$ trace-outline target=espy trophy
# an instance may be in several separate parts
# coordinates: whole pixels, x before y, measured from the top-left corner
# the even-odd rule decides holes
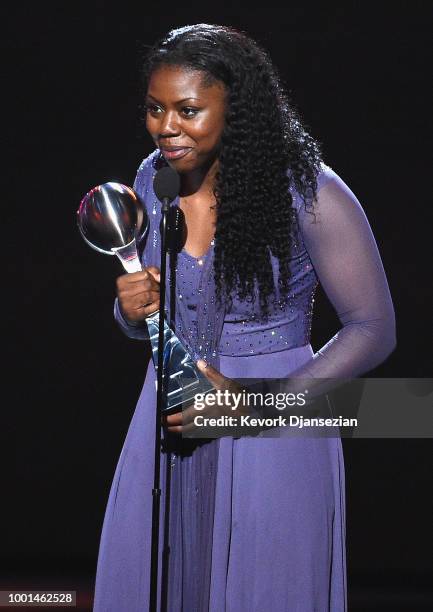
[[[130,273],[143,270],[137,251],[137,241],[145,236],[149,226],[149,220],[146,212],[137,195],[131,188],[116,182],[109,182],[95,187],[84,196],[77,212],[78,227],[86,243],[91,247],[101,253],[118,257],[126,271]],[[206,377],[199,371],[190,355],[177,336],[167,323],[164,316],[162,362],[164,398],[160,409],[164,412],[174,412],[191,403],[197,393],[206,393],[213,388]],[[151,345],[153,362],[157,373],[158,371],[159,310],[145,318],[148,329]],[[154,182],[163,170],[172,170],[165,168],[158,172]],[[161,285],[163,282],[162,268],[166,266],[161,265]],[[175,196],[168,200],[167,206]],[[162,256],[165,264],[165,252]]]

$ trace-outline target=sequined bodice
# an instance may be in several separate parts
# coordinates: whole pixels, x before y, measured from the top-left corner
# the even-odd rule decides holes
[[[237,356],[272,353],[309,344],[315,290],[318,282],[315,272],[300,235],[295,226],[290,269],[290,289],[286,301],[277,291],[271,304],[270,313],[266,321],[261,316],[258,300],[256,304],[234,298],[225,316],[219,348],[219,355]],[[194,258],[184,250],[179,253],[177,261],[177,299],[186,303],[190,316],[191,325],[196,326],[195,312],[200,291],[200,278],[204,262],[211,252],[200,258]],[[272,265],[274,277],[274,286],[278,288],[278,260],[272,256]]]
[[[197,321],[196,314],[198,297],[201,290],[200,285],[200,279],[204,261],[208,254],[204,257],[200,258],[196,258],[190,255],[184,250],[178,253],[176,271],[176,297],[177,301],[182,300],[187,309],[190,314],[188,318],[194,329],[188,329],[187,333],[194,336],[197,332]]]

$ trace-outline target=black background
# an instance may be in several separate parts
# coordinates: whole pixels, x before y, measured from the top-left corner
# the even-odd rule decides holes
[[[123,337],[111,318],[116,276],[122,273],[119,263],[90,250],[77,233],[75,215],[81,197],[93,186],[113,179],[131,185],[140,162],[153,148],[140,123],[138,75],[142,48],[173,27],[202,22],[230,24],[246,31],[268,49],[307,125],[323,145],[325,161],[351,186],[367,213],[382,256],[396,310],[398,333],[398,349],[370,375],[389,377],[431,376],[431,188],[429,127],[431,111],[428,99],[430,22],[429,2],[286,4],[286,8],[252,8],[249,3],[231,8],[174,4],[99,3],[16,4],[7,8],[9,20],[2,25],[2,39],[9,60],[3,78],[4,188],[2,202],[7,221],[2,254],[5,336],[3,344],[4,379],[3,430],[5,437],[2,482],[1,559],[3,584],[49,588],[56,584],[83,590],[82,609],[89,609],[103,515],[115,467],[144,377],[143,345]],[[431,499],[432,441],[420,440],[345,440],[349,593],[352,610],[423,610],[432,571],[431,538]],[[334,334],[339,324],[325,297],[318,292],[311,344],[316,351]]]

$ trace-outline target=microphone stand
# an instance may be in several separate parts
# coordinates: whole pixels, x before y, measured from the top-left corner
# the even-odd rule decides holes
[[[158,578],[159,543],[160,508],[161,491],[160,486],[160,463],[161,441],[161,420],[164,395],[163,383],[164,349],[164,322],[165,310],[166,276],[167,234],[167,219],[170,206],[170,198],[166,197],[162,199],[161,216],[161,254],[160,277],[160,295],[157,372],[157,399],[155,423],[154,479],[152,493],[152,525],[151,548],[150,590],[149,607],[149,612],[157,612]]]

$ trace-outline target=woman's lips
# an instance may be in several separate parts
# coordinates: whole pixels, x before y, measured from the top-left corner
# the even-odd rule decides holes
[[[169,150],[162,148],[162,152],[164,157],[167,159],[179,159],[183,157],[188,154],[191,150],[191,148],[181,148],[173,150]]]

